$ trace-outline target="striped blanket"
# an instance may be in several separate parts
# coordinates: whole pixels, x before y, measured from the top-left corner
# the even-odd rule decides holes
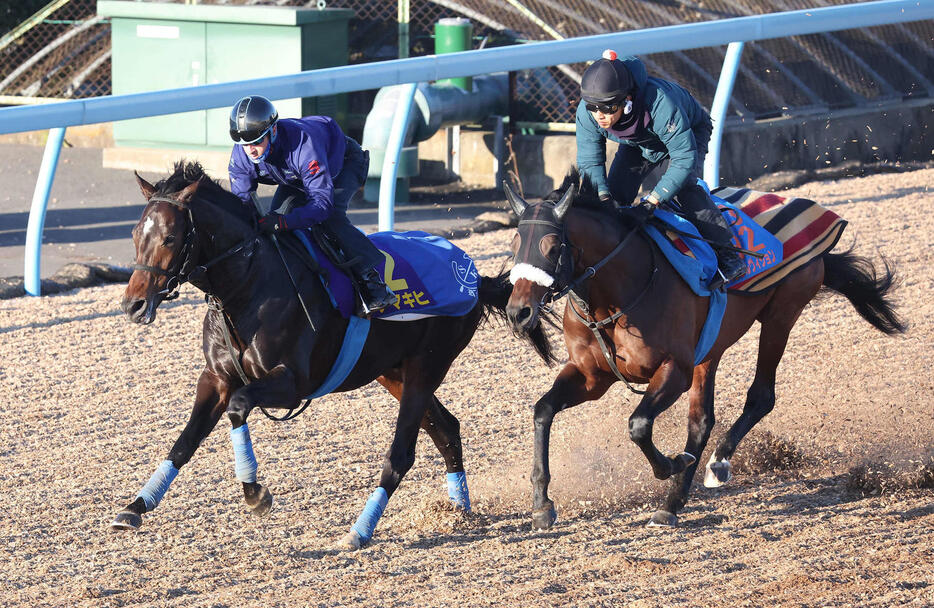
[[[746,278],[730,286],[730,290],[751,294],[760,292],[773,287],[796,270],[834,247],[846,226],[846,221],[831,211],[808,199],[792,197],[783,197],[773,193],[765,193],[743,188],[722,187],[715,190],[711,194],[739,207],[758,224],[777,237],[782,244],[783,252],[781,262],[765,271]]]

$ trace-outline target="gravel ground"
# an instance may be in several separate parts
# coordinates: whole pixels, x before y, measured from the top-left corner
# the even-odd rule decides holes
[[[3,514],[0,524],[0,605],[19,606],[495,606],[934,606],[934,467],[934,380],[934,273],[930,266],[934,169],[800,185],[792,192],[826,204],[851,222],[840,247],[856,240],[858,252],[876,257],[881,252],[897,265],[902,283],[895,296],[911,330],[893,339],[875,331],[839,296],[820,299],[804,310],[779,370],[777,407],[739,447],[732,482],[720,490],[695,489],[676,530],[645,528],[665,486],[655,480],[625,429],[636,399],[618,385],[603,399],[559,415],[552,430],[552,490],[560,520],[550,532],[532,532],[530,522],[531,411],[533,402],[547,390],[557,370],[547,368],[501,326],[484,327],[452,369],[438,396],[461,421],[474,513],[466,517],[447,508],[443,463],[426,436],[420,440],[415,465],[391,501],[371,545],[356,553],[340,553],[331,547],[348,530],[376,482],[395,418],[394,401],[377,385],[320,399],[296,421],[275,424],[258,414],[250,419],[260,478],[276,496],[273,511],[262,520],[247,513],[234,473],[226,420],[205,442],[137,533],[114,533],[107,525],[149,478],[185,424],[202,362],[200,335],[204,303],[191,287],[165,306],[153,327],[126,322],[118,308],[123,285],[94,287],[41,298],[0,300],[0,395]],[[719,376],[716,438],[739,414],[755,366],[756,327],[726,354]],[[513,231],[502,230],[455,241],[475,257],[483,274],[494,274],[503,262]],[[662,451],[678,451],[686,440],[684,399],[659,418],[654,435]]]

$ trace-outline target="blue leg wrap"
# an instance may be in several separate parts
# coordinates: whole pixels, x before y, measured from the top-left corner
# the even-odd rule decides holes
[[[388,496],[384,488],[378,487],[369,497],[362,512],[351,529],[357,533],[363,542],[368,542],[371,538],[378,522],[385,508],[388,501]]]
[[[449,497],[456,507],[460,508],[469,513],[471,509],[470,501],[465,472],[461,472],[449,473],[446,476]]]
[[[171,460],[165,460],[159,466],[149,480],[136,496],[142,498],[145,504],[147,511],[151,511],[156,508],[171,484],[179,472]]]
[[[235,471],[237,479],[245,483],[256,483],[256,474],[258,466],[254,454],[247,424],[245,423],[237,428],[231,429],[230,435],[234,453],[235,463]]]

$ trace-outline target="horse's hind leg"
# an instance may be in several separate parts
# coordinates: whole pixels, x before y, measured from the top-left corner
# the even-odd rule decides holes
[[[698,460],[706,445],[715,422],[714,399],[715,376],[719,361],[717,357],[694,368],[694,378],[689,397],[690,401],[688,419],[688,437],[684,452],[695,457],[695,461],[682,472],[672,477],[664,508],[656,511],[649,521],[649,526],[677,526],[677,513],[685,506],[698,464]]]
[[[338,544],[341,549],[357,550],[370,540],[389,500],[404,476],[414,463],[416,442],[423,418],[434,402],[433,394],[447,370],[447,365],[437,370],[438,361],[427,361],[424,357],[407,360],[401,376],[400,406],[393,440],[386,454],[378,488],[372,492],[356,522]]]
[[[469,512],[471,508],[463,460],[462,444],[459,421],[440,402],[434,395],[433,402],[426,412],[421,423],[421,427],[430,437],[445,461],[446,477],[449,498],[455,506]]]
[[[445,462],[449,497],[455,506],[469,512],[470,508],[469,492],[467,486],[464,465],[459,420],[440,403],[436,396],[432,395],[432,403],[426,411],[421,422],[421,427],[429,435]],[[399,373],[390,372],[377,379],[397,400],[401,400],[403,384]]]
[[[226,387],[219,378],[205,371],[201,375],[198,383],[195,402],[189,420],[164,461],[132,502],[117,515],[110,526],[115,529],[136,530],[142,525],[142,513],[154,510],[159,503],[181,467],[188,463],[197,448],[215,427],[225,408]]]
[[[809,267],[801,270],[794,278],[795,282],[782,285],[759,316],[761,327],[755,377],[747,393],[747,398],[742,413],[729,430],[708,461],[704,484],[708,487],[720,487],[732,477],[730,461],[740,441],[757,423],[773,409],[775,402],[775,385],[777,368],[783,355],[791,330],[805,306],[816,294],[822,280],[822,266],[813,264]]]

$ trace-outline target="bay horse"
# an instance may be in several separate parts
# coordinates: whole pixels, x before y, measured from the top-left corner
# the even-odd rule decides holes
[[[206,363],[198,382],[191,416],[165,460],[136,498],[111,523],[115,529],[138,529],[142,514],[154,509],[179,471],[226,412],[231,423],[237,478],[241,481],[246,505],[260,516],[271,509],[272,493],[256,480],[256,462],[246,421],[254,407],[293,409],[322,384],[338,357],[349,322],[332,304],[318,274],[305,265],[298,249],[283,247],[281,261],[273,240],[256,229],[255,213],[204,173],[199,164],[178,162],[172,175],[154,185],[135,175],[147,204],[133,231],[137,259],[121,305],[130,321],[142,324],[153,323],[159,303],[175,294],[180,283],[188,281],[207,295],[210,304],[203,322],[203,352]],[[369,541],[383,508],[413,463],[419,427],[426,431],[443,457],[448,476],[449,494],[457,507],[469,510],[459,422],[434,395],[456,357],[469,343],[479,324],[492,312],[505,318],[505,305],[512,288],[506,276],[480,277],[477,304],[464,316],[435,316],[406,321],[372,319],[358,360],[334,392],[351,391],[376,379],[400,402],[393,440],[384,460],[380,482],[355,525],[339,544],[352,550]]]
[[[714,384],[717,368],[724,351],[746,333],[757,319],[761,325],[756,371],[742,412],[708,460],[705,486],[716,487],[731,479],[730,461],[741,439],[774,407],[776,372],[791,330],[806,304],[823,288],[844,295],[870,324],[887,335],[906,331],[888,296],[895,282],[894,271],[883,258],[885,269],[879,276],[870,260],[847,252],[821,254],[776,285],[756,295],[729,294],[719,334],[705,357],[695,365],[695,350],[708,310],[708,299],[694,294],[644,231],[646,216],[637,206],[613,211],[598,201],[592,188],[572,170],[560,188],[537,204],[527,203],[506,187],[508,201],[520,220],[513,242],[514,265],[510,274],[514,286],[506,311],[514,331],[521,333],[539,329],[544,307],[572,287],[561,324],[569,358],[549,390],[534,406],[533,525],[538,528],[551,528],[557,517],[554,502],[548,498],[550,428],[556,414],[583,402],[599,399],[617,380],[649,384],[629,420],[629,435],[647,458],[656,479],[672,479],[664,504],[651,515],[649,526],[676,526],[678,512],[684,507],[701,456],[714,424]],[[683,454],[662,455],[652,441],[653,421],[689,389],[688,437]]]

